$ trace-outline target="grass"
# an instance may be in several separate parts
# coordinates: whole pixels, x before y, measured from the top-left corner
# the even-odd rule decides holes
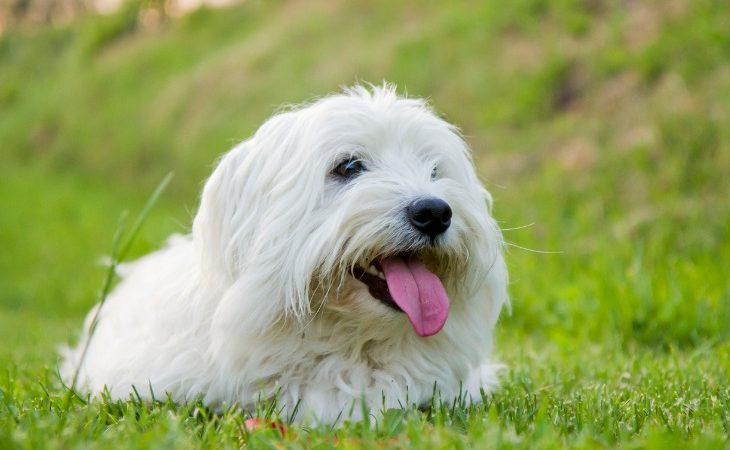
[[[522,0],[479,4],[427,2],[250,2],[224,10],[204,10],[153,25],[140,23],[135,5],[113,16],[83,18],[63,28],[10,30],[0,40],[0,343],[0,448],[239,448],[319,448],[726,448],[730,446],[730,185],[730,70],[730,5],[709,0],[600,2]],[[241,435],[240,428],[247,415],[275,416],[268,404],[255,411],[212,414],[199,405],[105,401],[64,403],[66,392],[55,375],[56,347],[79,331],[83,315],[95,301],[106,271],[98,261],[109,248],[121,211],[138,212],[165,172],[177,173],[130,249],[131,258],[156,248],[169,233],[187,231],[199,190],[217,155],[250,133],[282,103],[301,101],[359,79],[378,81],[384,78],[398,83],[411,94],[428,96],[446,117],[462,126],[475,152],[476,166],[495,198],[495,211],[510,244],[512,315],[504,314],[498,326],[497,354],[507,365],[502,389],[482,403],[437,404],[430,410],[391,410],[379,424],[351,423],[339,430],[293,428],[284,438],[271,429]]]

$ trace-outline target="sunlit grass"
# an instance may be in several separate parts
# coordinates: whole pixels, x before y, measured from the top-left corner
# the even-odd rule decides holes
[[[479,7],[442,3],[249,2],[227,10],[206,10],[147,29],[139,27],[134,14],[84,19],[66,28],[6,33],[0,41],[0,448],[386,448],[394,446],[416,448],[726,448],[730,443],[730,165],[730,83],[729,6],[723,2],[546,2],[529,0],[507,3],[486,2]],[[507,232],[512,312],[499,319],[496,353],[506,366],[501,390],[477,403],[460,402],[387,411],[381,421],[344,424],[340,429],[291,427],[284,437],[274,430],[240,431],[247,416],[276,417],[276,404],[262,404],[258,410],[214,413],[197,404],[94,401],[68,396],[56,374],[56,346],[75,338],[106,274],[101,258],[109,248],[122,210],[140,211],[158,180],[172,169],[178,174],[149,216],[129,254],[132,258],[158,247],[168,234],[188,231],[201,185],[218,155],[249,134],[282,103],[301,101],[360,79],[376,82],[386,78],[413,94],[429,96],[437,109],[464,129],[480,173],[495,198],[495,215]]]

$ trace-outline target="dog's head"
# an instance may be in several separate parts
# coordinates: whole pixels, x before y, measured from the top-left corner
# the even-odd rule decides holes
[[[193,235],[201,251],[204,272],[219,285],[236,287],[234,295],[258,296],[263,309],[304,319],[321,307],[372,317],[390,317],[404,312],[418,335],[427,336],[437,333],[447,319],[450,303],[471,297],[484,285],[487,274],[500,256],[501,235],[489,212],[490,197],[476,177],[468,149],[456,129],[433,113],[422,100],[399,98],[390,85],[368,89],[358,86],[272,117],[249,139],[224,156],[205,187],[199,211],[194,222]]]

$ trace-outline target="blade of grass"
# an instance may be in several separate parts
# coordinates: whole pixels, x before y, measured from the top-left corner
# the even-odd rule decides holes
[[[110,292],[118,264],[126,257],[143,225],[160,196],[173,177],[172,171],[164,177],[150,196],[133,225],[124,243],[120,247],[127,215],[126,211],[122,213],[113,237],[109,265],[99,297],[98,305],[91,321],[85,342],[70,385],[65,396],[62,410],[64,414],[59,422],[59,430],[65,425],[66,413],[74,396],[79,396],[75,392],[77,381],[97,325],[101,310]]]
[[[149,214],[154,207],[163,191],[164,191],[172,179],[174,174],[171,172],[164,177],[150,196],[142,210],[135,221],[125,242],[122,246],[117,256],[117,262],[121,261],[126,257],[143,225]]]

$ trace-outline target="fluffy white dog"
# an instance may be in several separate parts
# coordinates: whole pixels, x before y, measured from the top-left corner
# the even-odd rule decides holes
[[[361,418],[361,401],[376,409],[428,403],[437,390],[444,401],[462,393],[479,398],[480,387],[488,391],[496,384],[499,365],[490,362],[493,329],[506,298],[507,272],[503,259],[501,233],[490,213],[490,198],[475,174],[469,151],[456,128],[435,115],[422,100],[399,98],[391,85],[369,88],[358,86],[269,118],[252,137],[225,154],[205,185],[190,235],[172,237],[164,248],[119,268],[121,281],[105,303],[86,357],[80,362],[88,332],[75,349],[65,349],[61,372],[68,382],[80,363],[79,387],[97,395],[107,387],[113,398],[127,398],[134,386],[143,397],[171,395],[177,402],[202,397],[212,408],[237,404],[246,409],[262,398],[276,397],[285,414],[300,406],[295,420],[334,423],[341,417]]]

